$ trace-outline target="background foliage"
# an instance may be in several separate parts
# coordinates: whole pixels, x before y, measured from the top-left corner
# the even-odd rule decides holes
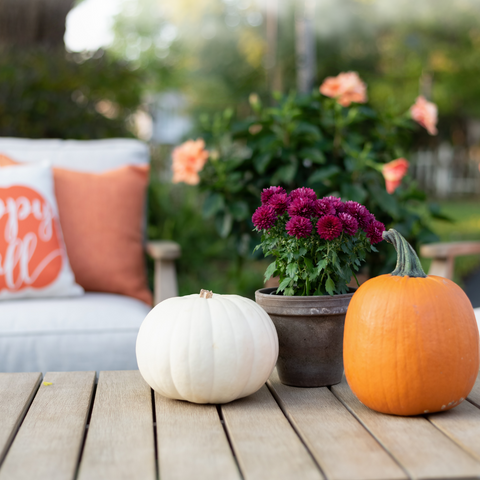
[[[295,26],[295,2],[280,0],[275,61],[268,65],[267,13],[256,0],[178,0],[171,2],[152,0],[126,0],[114,23],[115,40],[105,51],[74,53],[34,45],[15,50],[7,45],[0,45],[0,135],[40,138],[100,138],[135,135],[131,118],[140,107],[147,110],[156,93],[174,88],[186,96],[193,119],[200,119],[205,112],[210,114],[210,140],[228,166],[248,154],[249,148],[259,152],[269,148],[254,143],[268,135],[247,133],[252,112],[247,99],[254,91],[268,108],[277,106],[271,90],[289,93],[296,85]],[[350,70],[357,71],[367,83],[371,104],[382,116],[405,111],[420,91],[440,106],[440,135],[434,138],[421,131],[414,132],[413,144],[402,143],[402,151],[408,159],[411,151],[421,146],[435,147],[442,141],[465,146],[469,141],[466,128],[467,120],[480,117],[479,87],[480,51],[480,1],[404,0],[324,0],[318,2],[315,19],[317,60],[316,79],[318,85],[327,76]],[[154,150],[150,210],[150,234],[155,237],[173,238],[181,243],[184,251],[179,270],[181,291],[186,294],[215,284],[222,291],[249,294],[262,284],[260,268],[247,256],[254,246],[246,210],[256,207],[240,181],[240,191],[224,193],[247,203],[247,209],[240,202],[231,207],[231,218],[220,215],[222,207],[208,219],[202,218],[201,207],[205,195],[196,188],[170,184],[167,146],[160,161]],[[438,212],[414,186],[398,190],[386,204],[368,186],[367,175],[373,176],[372,185],[382,186],[380,174],[372,169],[359,167],[346,175],[358,175],[361,179],[355,182],[367,193],[366,201],[376,203],[379,218],[389,217],[387,224],[405,225],[404,231],[419,234],[423,242],[431,239],[428,228],[454,230],[449,224],[431,223],[429,219]],[[260,177],[260,184],[272,180],[274,163],[287,167],[286,148],[260,175],[257,171],[264,156],[257,157],[257,166],[247,159],[245,171]],[[309,157],[300,156],[293,184],[310,179],[313,169],[326,176],[326,164],[316,163]],[[337,191],[348,198],[341,173],[317,181],[318,193]],[[215,231],[222,228],[234,232],[232,239],[222,240]],[[275,121],[287,122],[288,107]],[[205,208],[208,213],[217,208],[210,198]],[[247,266],[241,276],[238,272],[242,260]],[[304,166],[304,159],[312,161],[314,166]],[[242,253],[233,261],[231,251]],[[206,126],[198,125],[197,132],[205,132]],[[362,197],[361,189],[352,194]],[[308,146],[315,143],[311,135]],[[279,169],[281,176],[289,171]],[[461,223],[454,231],[461,232]]]
[[[5,48],[0,53],[0,135],[35,138],[61,138],[88,139],[133,136],[131,117],[142,101],[143,85],[143,75],[141,71],[131,69],[129,63],[115,58],[101,50],[90,56],[79,54],[68,54],[62,49],[51,49],[38,47],[29,49]]]
[[[238,255],[249,255],[252,245],[258,242],[258,235],[252,234],[251,214],[259,206],[261,189],[279,185],[289,190],[304,186],[313,188],[319,197],[334,195],[364,204],[387,228],[395,228],[417,249],[419,244],[438,240],[428,225],[430,217],[445,219],[436,203],[426,203],[426,197],[411,178],[404,179],[402,186],[392,194],[387,193],[381,169],[382,165],[407,154],[412,134],[416,129],[408,114],[391,111],[378,112],[365,105],[356,105],[346,108],[315,91],[310,95],[276,95],[276,107],[263,108],[257,97],[252,98],[252,115],[242,121],[234,121],[231,109],[213,117],[203,116],[202,123],[206,130],[203,135],[213,148],[212,157],[201,173],[201,187],[208,192],[204,205],[204,215],[215,218],[215,224],[220,235],[225,238],[229,236],[235,237]],[[381,253],[367,257],[371,275],[393,271],[396,259],[395,252],[383,242],[377,246]]]

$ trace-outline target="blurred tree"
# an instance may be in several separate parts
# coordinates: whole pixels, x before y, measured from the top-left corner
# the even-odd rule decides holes
[[[82,139],[132,136],[132,116],[142,102],[145,71],[134,67],[131,63],[100,50],[96,52],[72,53],[66,52],[64,46],[65,20],[67,14],[74,4],[74,0],[1,0],[0,5],[0,135],[37,138],[71,138]]]
[[[74,5],[75,0],[1,0],[0,5],[0,46],[29,47],[35,46],[52,47],[63,47],[64,43],[63,39],[65,32],[65,21],[68,13]]]
[[[62,49],[54,51],[38,47],[25,50],[16,48],[3,49],[0,56],[0,135],[36,138],[64,138],[87,139],[132,136],[131,125],[131,117],[141,103],[143,88],[143,76],[141,71],[131,69],[128,62],[118,60],[100,50],[92,55],[76,54],[68,54]]]

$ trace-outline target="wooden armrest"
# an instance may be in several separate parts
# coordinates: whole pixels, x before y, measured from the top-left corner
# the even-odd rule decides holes
[[[420,250],[421,256],[428,258],[446,258],[480,253],[480,242],[452,242],[450,243],[436,243],[423,245]]]
[[[420,249],[420,256],[427,258],[433,258],[431,266],[429,270],[429,275],[435,275],[444,277],[449,279],[453,279],[454,263],[455,257],[465,255],[480,254],[480,242],[451,242],[449,243],[436,243],[423,245]]]
[[[146,244],[146,252],[155,260],[154,281],[154,305],[155,305],[166,299],[178,296],[178,290],[175,261],[181,254],[181,250],[180,245],[172,241],[148,241]]]
[[[158,240],[156,241],[147,241],[146,246],[146,250],[149,255],[155,260],[173,260],[181,256],[181,249],[179,244],[175,242],[171,241],[166,241]]]

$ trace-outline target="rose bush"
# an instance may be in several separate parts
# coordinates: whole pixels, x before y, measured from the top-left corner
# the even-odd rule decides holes
[[[343,201],[354,201],[365,205],[379,221],[400,232],[417,249],[419,244],[438,240],[429,227],[431,217],[444,218],[436,204],[428,203],[425,195],[409,177],[400,182],[398,177],[386,179],[391,173],[384,166],[397,159],[406,159],[415,125],[412,117],[432,133],[435,120],[432,109],[429,105],[422,117],[418,113],[419,107],[400,113],[394,110],[376,111],[368,106],[357,103],[367,101],[366,87],[356,73],[350,72],[326,80],[319,89],[307,95],[289,94],[274,94],[274,107],[264,107],[257,95],[251,95],[250,100],[252,111],[247,118],[235,118],[232,108],[213,116],[201,115],[199,133],[205,140],[210,152],[210,158],[200,173],[200,187],[206,194],[204,205],[204,216],[214,218],[217,230],[222,237],[234,237],[240,257],[249,256],[257,242],[250,216],[263,189],[273,184],[291,190],[304,186],[312,188],[319,197],[332,196],[341,197]],[[380,244],[380,254],[369,259],[368,264],[372,275],[391,271],[395,263],[395,254]],[[420,108],[426,104],[420,100]]]

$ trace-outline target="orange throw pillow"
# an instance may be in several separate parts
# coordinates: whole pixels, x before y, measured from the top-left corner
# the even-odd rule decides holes
[[[63,234],[69,260],[77,283],[82,286],[85,290],[121,294],[133,297],[151,305],[153,300],[147,283],[143,241],[143,229],[145,206],[145,196],[148,183],[149,166],[126,166],[99,174],[72,171],[54,167],[55,191]],[[4,155],[0,155],[0,166],[18,164]]]

